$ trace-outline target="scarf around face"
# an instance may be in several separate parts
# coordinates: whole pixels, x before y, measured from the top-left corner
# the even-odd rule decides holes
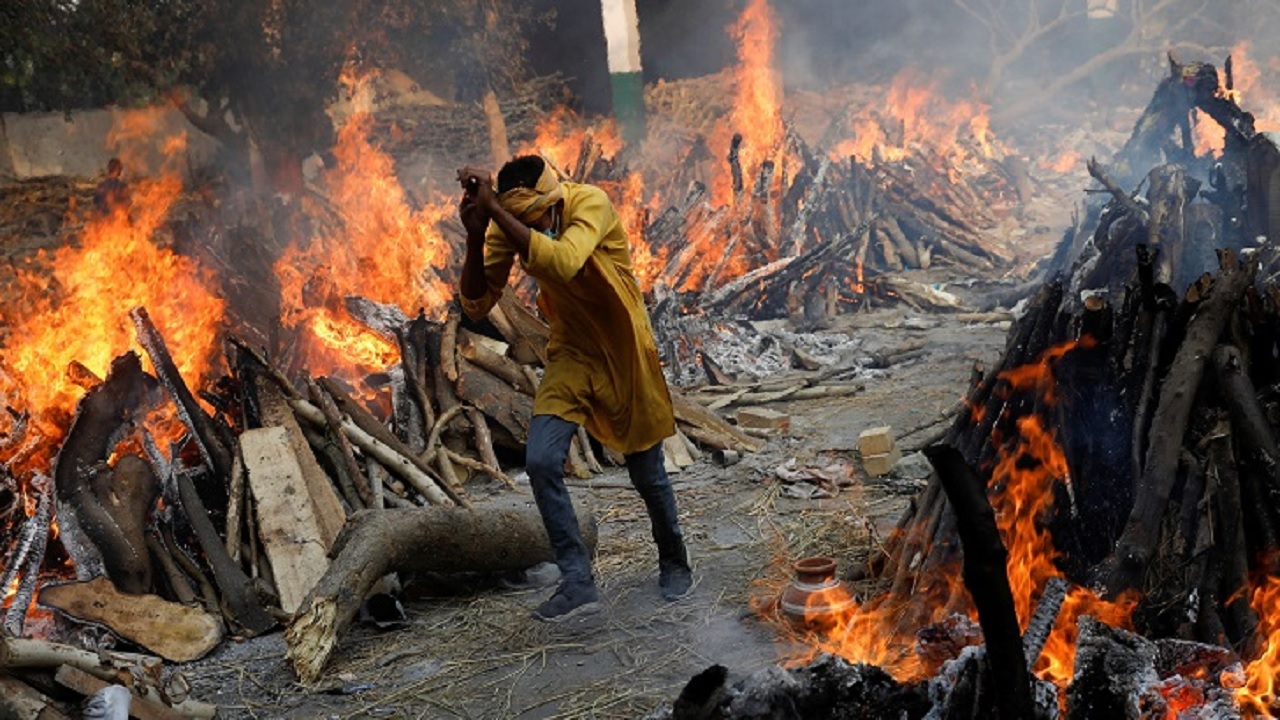
[[[557,173],[549,162],[544,162],[544,169],[533,188],[518,187],[507,190],[497,196],[498,203],[519,220],[527,224],[537,220],[544,213],[565,196]]]

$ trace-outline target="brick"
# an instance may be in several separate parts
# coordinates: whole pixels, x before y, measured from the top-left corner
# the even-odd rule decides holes
[[[863,457],[888,453],[895,449],[895,442],[890,425],[865,429],[859,436],[859,452]]]
[[[747,407],[738,410],[736,416],[738,425],[742,427],[770,430],[775,429],[788,429],[790,425],[791,415],[766,408],[756,407]]]
[[[870,455],[862,455],[862,461],[864,470],[870,476],[882,476],[888,474],[893,465],[897,463],[902,457],[901,451],[895,447],[890,452]]]

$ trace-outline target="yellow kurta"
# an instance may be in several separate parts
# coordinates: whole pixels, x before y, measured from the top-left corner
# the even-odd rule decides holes
[[[534,414],[549,414],[582,425],[605,446],[624,454],[647,450],[675,432],[674,413],[641,292],[634,276],[627,238],[617,213],[606,194],[595,186],[565,182],[562,227],[558,240],[531,230],[529,255],[523,269],[539,282],[538,304],[551,325],[547,367],[534,402]],[[473,300],[460,295],[463,310],[474,319],[483,318],[495,304],[508,279],[516,253],[496,224],[491,224],[486,235],[485,266],[487,289],[484,296]]]

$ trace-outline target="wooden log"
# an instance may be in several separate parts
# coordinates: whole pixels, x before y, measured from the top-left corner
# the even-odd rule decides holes
[[[41,567],[44,561],[53,517],[53,498],[48,479],[38,475],[33,485],[35,491],[40,493],[35,513],[25,524],[12,558],[8,559],[11,564],[5,569],[5,583],[0,586],[0,592],[8,593],[11,586],[11,574],[20,573],[18,585],[11,598],[9,608],[4,612],[3,630],[12,636],[20,636],[23,632],[27,612],[36,593]]]
[[[349,513],[365,507],[356,489],[336,441],[330,431],[316,428],[309,424],[301,425],[303,434],[317,459],[322,461],[327,460],[324,464],[336,485],[342,501],[344,512]]]
[[[389,369],[386,374],[388,380],[387,385],[391,402],[391,413],[388,424],[413,452],[421,454],[425,446],[425,435],[427,431],[419,405],[410,386],[402,364],[397,364]]]
[[[1133,426],[1131,444],[1131,464],[1134,478],[1141,478],[1144,468],[1143,450],[1147,447],[1147,432],[1151,421],[1152,403],[1155,397],[1157,380],[1164,368],[1161,355],[1176,303],[1171,293],[1153,291],[1149,309],[1144,310],[1144,318],[1138,321],[1141,334],[1140,339],[1145,348],[1134,348],[1138,356],[1131,374],[1143,378],[1133,412]]]
[[[425,461],[413,454],[381,424],[374,421],[367,426],[375,429],[376,435],[366,431],[366,420],[359,420],[349,411],[343,422],[343,430],[355,444],[385,467],[410,484],[431,503],[443,505],[458,503],[450,496],[457,493],[451,488],[447,488],[434,476],[434,472]],[[297,399],[289,402],[299,416],[315,425],[326,426],[326,420],[319,409],[303,400]],[[334,396],[337,403],[344,409],[356,410],[354,402],[344,396]],[[322,377],[318,382],[332,395],[342,391],[330,381]]]
[[[126,594],[119,591],[108,579],[101,577],[86,581],[44,585],[40,594],[40,604],[81,621],[105,626],[118,635],[169,661],[183,663],[199,659],[215,648],[223,639],[223,628],[220,619],[199,609],[168,601],[154,594]]]
[[[458,359],[459,379],[456,388],[460,400],[478,408],[509,432],[522,446],[527,440],[529,427],[532,417],[533,402],[531,397],[518,391],[505,381],[477,365],[461,357]]]
[[[212,615],[221,616],[220,599],[216,590],[204,571],[175,540],[171,526],[167,524],[160,524],[160,537],[166,554],[175,561],[186,576],[194,580],[200,592],[200,599],[206,611]],[[255,549],[258,544],[254,543]]]
[[[311,377],[306,377],[309,398],[312,403],[321,410],[325,418],[328,432],[338,446],[343,467],[358,497],[359,506],[353,505],[353,509],[363,509],[373,502],[373,494],[367,479],[355,457],[353,448],[348,437],[342,430],[342,421],[340,413],[331,396],[323,391]],[[431,421],[434,421],[434,413],[430,413]]]
[[[249,580],[238,564],[230,558],[195,488],[189,471],[179,470],[175,474],[182,509],[213,572],[215,582],[224,601],[224,614],[245,636],[256,636],[274,627],[275,621],[263,608],[251,592]]]
[[[240,562],[241,540],[245,502],[245,472],[238,442],[233,450],[233,458],[231,474],[229,483],[227,516],[225,538],[225,543],[229,556],[236,562]]]
[[[431,385],[433,375],[427,354],[429,331],[429,322],[426,318],[424,312],[420,310],[418,316],[406,326],[396,328],[396,337],[401,350],[401,361],[410,395],[421,416],[423,427],[431,428],[435,421],[435,411],[432,401],[434,390]],[[362,498],[368,493],[362,491]]]
[[[151,320],[145,308],[139,307],[130,311],[139,341],[150,357],[158,378],[175,403],[179,416],[190,431],[204,461],[220,482],[229,476],[231,469],[231,455],[227,445],[223,443],[211,419],[198,404],[180,374],[158,329]]]
[[[1203,375],[1206,360],[1231,315],[1253,278],[1253,265],[1239,267],[1233,252],[1223,251],[1220,258],[1222,268],[1215,280],[1210,295],[1188,326],[1185,338],[1171,364],[1162,387],[1151,429],[1144,468],[1135,490],[1135,502],[1124,530],[1116,545],[1115,562],[1105,583],[1110,596],[1141,586],[1159,536],[1159,525],[1176,479],[1177,450],[1181,445],[1196,393]]]
[[[55,464],[54,481],[60,508],[70,508],[75,524],[91,542],[107,575],[127,589],[136,592],[150,591],[151,567],[143,533],[146,512],[154,501],[157,484],[146,468],[129,461],[120,476],[119,498],[125,498],[131,511],[119,520],[115,516],[114,483],[117,473],[106,465],[122,423],[140,418],[159,397],[156,380],[143,372],[140,357],[131,352],[114,359],[105,382],[82,397]],[[72,545],[72,557],[79,562]]]
[[[466,409],[466,414],[472,426],[474,434],[474,444],[481,461],[486,467],[485,472],[496,479],[512,484],[509,477],[502,473],[500,463],[494,448],[492,436],[483,413],[477,409],[470,407]]]
[[[477,340],[476,335],[464,330],[459,332],[458,352],[460,356],[505,381],[517,390],[531,397],[535,395],[536,387],[532,385],[523,371],[523,366],[511,359],[493,351]]]
[[[1260,465],[1266,482],[1267,504],[1271,507],[1277,507],[1280,502],[1280,445],[1277,441],[1239,350],[1235,346],[1223,345],[1214,349],[1212,357],[1216,377],[1223,391],[1222,397],[1248,456]]]
[[[148,536],[146,542],[153,560],[164,574],[169,590],[178,602],[184,605],[195,605],[197,597],[190,581],[182,571],[164,543],[154,536]]]
[[[547,348],[550,338],[550,331],[548,325],[531,311],[515,294],[511,287],[505,287],[496,305],[500,316],[507,326],[499,328],[512,346],[511,355],[516,361],[525,364],[538,364],[545,365],[547,358]]]
[[[314,685],[368,592],[377,580],[390,572],[447,572],[520,570],[554,558],[540,515],[532,509],[470,508],[426,508],[356,513],[335,550],[334,561],[286,630],[287,657],[302,684]],[[594,518],[580,510],[577,515],[588,548],[595,547],[596,533]]]
[[[48,695],[15,677],[0,674],[0,717],[16,720],[70,720],[71,716],[63,713]]]
[[[750,436],[730,424],[720,416],[678,393],[672,393],[671,398],[676,419],[697,431],[685,427],[685,432],[696,439],[695,432],[705,437],[709,435],[717,435],[728,439],[731,445],[721,449],[733,449],[741,451],[757,452],[765,445],[764,441]]]
[[[1201,585],[1204,602],[1216,612],[1218,605],[1214,600],[1222,599],[1222,621],[1230,635],[1226,638],[1235,648],[1252,638],[1258,624],[1258,618],[1251,607],[1249,594],[1250,570],[1249,563],[1250,551],[1245,535],[1247,524],[1244,516],[1240,480],[1232,445],[1232,434],[1224,429],[1214,434],[1208,445],[1210,465],[1216,487],[1217,514],[1200,523],[1201,531],[1211,535],[1206,540],[1214,544],[1217,554],[1217,583],[1206,582]],[[1268,557],[1269,548],[1259,547],[1253,550],[1263,557]],[[1265,507],[1256,507],[1255,512],[1266,512]],[[1222,359],[1215,352],[1215,366]]]
[[[1074,675],[1066,693],[1068,705],[1072,710],[1073,716],[1096,718],[1140,717],[1139,700],[1150,676],[1154,673],[1154,665],[1158,650],[1155,644],[1133,632],[1112,628],[1088,615],[1080,617]]]
[[[440,339],[440,347],[438,353],[438,363],[443,372],[444,377],[451,384],[456,383],[458,379],[458,371],[455,358],[456,339],[460,321],[460,313],[456,308],[450,307]],[[427,344],[427,356],[431,355],[431,345]],[[442,406],[441,411],[449,409]]]
[[[159,678],[163,668],[163,660],[156,656],[112,650],[88,650],[65,644],[40,639],[0,636],[0,671],[54,669],[64,665],[75,667],[102,679],[116,681],[132,678],[143,680],[150,678]]]
[[[129,708],[129,715],[140,720],[181,720],[188,719],[207,720],[215,717],[217,708],[210,704],[188,699],[171,706],[164,701],[158,689],[135,685],[127,685],[132,697]],[[73,666],[65,665],[58,668],[55,674],[55,679],[59,684],[84,695],[91,695],[113,684]]]
[[[1027,628],[1023,635],[1023,645],[1025,664],[1029,670],[1034,668],[1055,625],[1067,595],[1068,583],[1064,578],[1054,577],[1047,582],[1042,592],[1035,611],[1028,622]]]

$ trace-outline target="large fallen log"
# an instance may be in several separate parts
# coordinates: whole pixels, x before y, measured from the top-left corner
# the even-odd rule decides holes
[[[333,549],[333,563],[302,605],[286,632],[287,656],[301,683],[313,685],[320,677],[341,636],[357,613],[359,606],[379,578],[391,572],[442,572],[519,570],[554,558],[540,515],[533,509],[435,507],[361,512],[353,516]],[[589,549],[594,549],[597,535],[594,518],[579,507],[579,523]]]

